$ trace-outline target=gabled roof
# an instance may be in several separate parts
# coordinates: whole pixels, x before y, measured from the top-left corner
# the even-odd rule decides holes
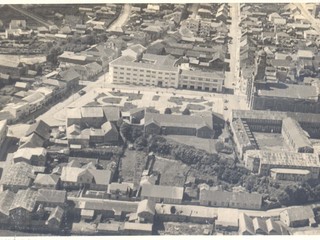
[[[47,221],[48,222],[53,219],[55,219],[59,222],[63,221],[62,220],[63,214],[64,216],[64,212],[63,208],[62,208],[59,206],[55,207],[57,208],[53,208],[55,209],[51,212]]]
[[[104,116],[104,115],[103,111],[101,107],[81,107],[81,114],[83,118],[103,118]]]
[[[38,192],[37,201],[39,202],[52,203],[56,203],[63,204],[66,202],[67,198],[67,192],[64,190],[43,189],[39,189]]]
[[[308,219],[313,218],[315,217],[314,213],[311,207],[309,206],[300,206],[298,207],[293,207],[287,208],[287,209],[283,211],[286,212],[288,216],[289,222],[299,221]]]
[[[32,134],[26,137],[24,137],[20,139],[20,143],[23,143],[18,147],[21,148],[34,148],[43,147],[44,142],[43,138],[42,138],[38,135],[36,133],[32,133]]]
[[[59,176],[54,174],[46,174],[38,173],[34,181],[34,184],[47,185],[55,185],[57,184],[59,180]]]
[[[4,173],[0,181],[2,185],[15,186],[22,186],[26,187],[30,186],[31,182],[31,179],[35,178],[35,176],[33,172],[33,167],[30,165],[24,162],[20,162],[10,166]]]
[[[9,210],[10,211],[11,211],[18,208],[22,208],[29,212],[33,212],[35,209],[36,203],[36,199],[38,195],[38,192],[34,190],[28,189],[26,190],[19,190],[15,197]]]
[[[9,216],[9,210],[11,206],[11,205],[14,200],[16,194],[11,191],[7,190],[6,191],[0,192],[0,212],[4,214],[5,215]]]
[[[155,215],[155,209],[156,203],[151,200],[147,199],[140,201],[138,205],[137,214],[144,212],[147,212],[153,215]]]
[[[70,68],[70,69],[63,71],[59,72],[59,74],[58,74],[61,80],[67,82],[72,81],[76,79],[79,79],[80,77],[80,76],[74,69]]]
[[[143,185],[141,193],[141,196],[146,197],[164,198],[164,199],[168,198],[169,199],[173,199],[182,200],[184,191],[183,187],[164,186],[156,185]]]
[[[43,121],[41,120],[38,121],[32,125],[31,125],[26,134],[26,136],[28,136],[34,133],[41,137],[42,139],[47,140],[51,137],[50,136],[51,131],[50,126]]]
[[[244,213],[240,213],[239,216],[239,231],[241,234],[250,235],[254,235],[255,233],[254,225],[253,224],[252,220],[249,216]]]

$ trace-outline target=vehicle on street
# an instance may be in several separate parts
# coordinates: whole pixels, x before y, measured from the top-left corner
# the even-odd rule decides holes
[[[79,92],[79,96],[80,94],[81,96],[85,94],[87,92],[83,90],[80,90]]]
[[[228,110],[228,109],[225,105],[224,110]]]

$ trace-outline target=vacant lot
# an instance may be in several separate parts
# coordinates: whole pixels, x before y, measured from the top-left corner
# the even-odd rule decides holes
[[[275,133],[266,133],[254,132],[253,134],[255,138],[260,149],[265,150],[276,150],[280,151],[285,150],[289,150],[289,148],[284,141],[283,136],[282,138],[281,134]]]
[[[195,148],[204,150],[208,152],[209,153],[216,153],[215,147],[216,139],[210,139],[200,138],[193,136],[174,135],[169,135],[165,137],[170,140],[173,140],[179,143],[184,144],[195,147]]]
[[[143,152],[136,151],[127,149],[122,159],[121,158],[120,170],[121,168],[120,174],[123,181],[128,182],[134,182],[135,186],[137,186],[140,182],[141,175],[146,163],[146,154]]]
[[[161,185],[172,186],[177,186],[181,187],[184,186],[186,176],[190,167],[184,164],[180,161],[157,157],[154,165],[153,168],[154,171],[158,171],[160,174],[160,183]]]

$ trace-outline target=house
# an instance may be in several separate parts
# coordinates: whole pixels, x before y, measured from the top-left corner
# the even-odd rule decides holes
[[[135,59],[139,59],[146,50],[146,48],[140,44],[135,44],[130,46],[126,49],[122,51],[122,56],[129,56]]]
[[[46,174],[38,173],[33,183],[34,187],[38,189],[56,189],[59,187],[60,179],[59,175],[53,174]]]
[[[21,148],[16,151],[13,156],[13,162],[16,163],[21,162],[25,162],[31,165],[36,166],[45,166],[46,164],[46,158],[47,152],[45,148],[39,147],[37,148]]]
[[[309,206],[301,206],[297,207],[292,207],[288,208],[280,213],[280,221],[289,227],[301,227],[308,226],[312,224],[314,224],[315,220],[314,221],[315,216],[313,211],[311,207]]]
[[[45,142],[41,137],[34,133],[32,133],[32,134],[26,137],[24,137],[20,138],[19,145],[19,149],[26,148],[35,148],[44,147],[44,144]]]
[[[34,170],[32,166],[24,162],[20,162],[15,164],[14,164],[7,168],[2,177],[0,183],[2,186],[4,190],[9,190],[14,192],[18,192],[19,189],[26,189],[30,187],[35,176]]]
[[[1,147],[1,146],[5,140],[7,136],[8,127],[7,124],[7,120],[1,120],[0,123],[0,149]]]
[[[262,195],[258,194],[245,193],[241,192],[229,192],[217,190],[201,190],[199,199],[200,201],[200,205],[206,206],[219,207],[241,208],[244,209],[261,209],[262,205]]]
[[[11,79],[18,79],[23,75],[26,70],[25,66],[19,61],[11,61],[7,59],[3,58],[1,58],[0,61],[0,73],[3,73],[9,75]]]
[[[149,134],[178,135],[186,135],[195,136],[203,138],[212,138],[214,134],[213,126],[212,115],[202,113],[202,115],[191,115],[193,116],[181,115],[159,114],[146,112],[144,119],[144,130],[145,134]]]
[[[115,106],[103,106],[102,109],[105,117],[108,122],[115,124],[120,120],[121,116],[121,112],[119,107]]]
[[[61,207],[65,207],[67,199],[67,193],[65,190],[45,189],[39,189],[38,191],[38,195],[36,199],[37,204],[41,204],[43,207],[47,207],[54,208],[58,206]]]
[[[35,134],[45,141],[49,140],[51,134],[51,130],[50,126],[43,121],[42,120],[38,120],[36,123],[32,124],[28,130],[27,131],[25,135],[27,137],[33,134]]]
[[[28,90],[30,87],[30,83],[24,82],[19,82],[19,81],[15,83],[15,88],[18,90]]]
[[[45,224],[49,226],[51,228],[60,230],[61,222],[62,224],[63,220],[65,213],[64,209],[59,206],[56,206],[51,212]]]
[[[34,215],[34,211],[36,210],[36,201],[38,194],[38,192],[30,189],[25,189],[27,190],[19,190],[16,195],[10,207],[9,212],[10,218],[12,218],[14,222],[17,227],[21,227],[28,226],[33,221],[31,221]]]
[[[239,216],[239,234],[242,235],[288,235],[288,232],[286,228],[281,224],[277,222],[276,222],[271,218],[265,219],[257,217],[252,218],[247,215],[248,214],[242,213]]]
[[[11,20],[10,24],[9,25],[9,29],[20,29],[25,30],[27,26],[26,24],[26,20]]]
[[[119,139],[119,133],[116,127],[113,123],[109,122],[105,122],[105,123],[101,125],[101,127],[103,135],[103,143],[113,144],[118,143]]]
[[[29,105],[29,110],[31,113],[36,111],[42,108],[45,103],[45,99],[46,101],[44,94],[40,93],[40,92],[28,90],[28,95],[26,97],[22,98],[22,101],[27,102]]]
[[[14,199],[16,194],[13,192],[9,190],[5,190],[5,191],[0,192],[0,224],[1,222],[2,226],[6,226],[6,224],[9,224],[9,210]]]
[[[313,60],[314,55],[312,51],[310,50],[298,50],[297,54],[297,58],[300,60]]]
[[[275,36],[276,44],[280,44],[284,42],[289,39],[290,39],[290,35],[284,32],[277,32]]]
[[[94,166],[90,165],[86,165],[82,168],[72,167],[67,166],[62,168],[61,179],[61,183],[64,188],[69,189],[78,189],[85,186],[92,190],[107,191],[108,186],[112,179],[113,173],[109,170],[97,170]]]
[[[125,222],[124,225],[123,230],[125,235],[152,235],[153,224],[149,223],[143,223],[129,222]]]
[[[179,204],[182,202],[184,189],[181,187],[164,186],[156,185],[148,185],[146,184],[141,187],[141,200],[148,199],[157,203],[174,203]]]
[[[156,213],[155,209],[156,203],[151,200],[146,199],[141,201],[140,201],[138,205],[137,214],[140,223],[153,223],[154,219],[154,217]]]
[[[309,40],[315,41],[319,36],[319,33],[315,30],[312,29],[304,31],[304,34],[303,32],[304,39]]]
[[[104,114],[104,113],[101,107],[82,107],[80,108],[81,118],[81,127],[86,127],[86,128],[90,127],[95,128],[100,128],[103,123],[105,123]]]
[[[72,89],[76,87],[79,84],[80,76],[74,69],[70,69],[63,71],[59,72],[57,76],[56,75],[57,80],[59,80],[66,83],[67,89]]]

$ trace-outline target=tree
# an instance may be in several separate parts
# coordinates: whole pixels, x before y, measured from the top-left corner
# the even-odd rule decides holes
[[[172,110],[170,108],[166,108],[164,112],[164,114],[172,114]]]
[[[125,139],[127,140],[131,140],[132,133],[132,129],[130,125],[125,122],[123,122],[120,127],[120,132]]]
[[[182,113],[184,115],[190,115],[191,113],[189,109],[190,108],[186,108]]]
[[[142,136],[139,137],[135,140],[134,145],[135,149],[139,151],[143,150],[146,146],[147,148],[147,145],[148,143],[146,138]]]

